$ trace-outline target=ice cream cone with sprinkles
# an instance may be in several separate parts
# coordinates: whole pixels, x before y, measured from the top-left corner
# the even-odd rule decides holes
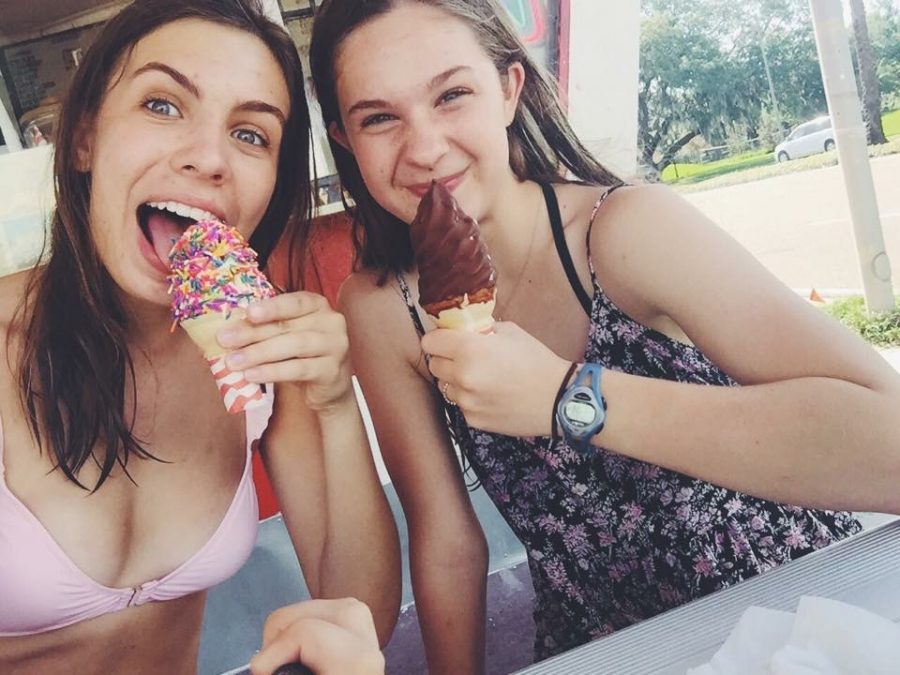
[[[230,323],[242,320],[246,315],[246,307],[255,301],[275,295],[274,289],[258,266],[256,254],[236,229],[218,221],[204,220],[191,225],[174,245],[170,253],[169,293],[172,298],[173,327],[180,324],[207,358],[226,407],[230,413],[238,413],[263,403],[264,394],[259,384],[247,382],[241,372],[229,370],[225,362],[228,350],[218,345],[216,334]]]

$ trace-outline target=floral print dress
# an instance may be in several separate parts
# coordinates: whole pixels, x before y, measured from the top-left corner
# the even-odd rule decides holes
[[[547,437],[517,438],[470,428],[459,409],[448,404],[446,410],[449,429],[479,481],[526,549],[535,593],[535,658],[544,659],[765,571],[862,530],[850,513],[805,509],[756,498],[600,448],[585,456],[561,441],[553,442]],[[613,370],[647,377],[714,386],[738,385],[697,348],[680,343],[631,319],[604,294],[591,265],[593,297],[590,303],[589,342],[583,359]],[[420,336],[424,331],[403,277],[397,277]]]

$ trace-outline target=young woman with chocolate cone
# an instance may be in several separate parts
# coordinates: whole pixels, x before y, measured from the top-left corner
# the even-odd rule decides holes
[[[353,202],[360,266],[342,290],[354,364],[373,416],[383,454],[408,518],[413,585],[431,673],[475,673],[483,668],[487,550],[452,443],[526,547],[536,596],[537,658],[549,656],[784,563],[860,530],[848,509],[900,512],[895,477],[900,466],[900,378],[865,344],[785,288],[707,219],[664,186],[628,186],[596,162],[574,136],[547,80],[518,40],[495,0],[325,0],[316,17],[311,53],[313,76],[344,189]],[[416,267],[409,226],[433,180],[443,185],[477,224],[497,272],[493,333],[442,330],[418,307]]]
[[[309,123],[299,57],[288,33],[265,18],[255,0],[138,0],[108,22],[84,57],[62,109],[55,151],[56,208],[51,223],[52,244],[46,263],[0,281],[0,619],[0,673],[195,673],[206,590],[236,572],[254,549],[259,518],[250,462],[254,451],[262,452],[310,591],[319,598],[356,597],[372,610],[349,601],[313,605],[303,618],[292,613],[284,627],[319,617],[340,641],[371,638],[372,615],[382,641],[389,636],[399,605],[399,553],[394,523],[378,479],[351,385],[344,319],[319,296],[295,289],[248,306],[248,320],[217,337],[230,352],[228,365],[254,383],[270,383],[266,404],[235,416],[227,412],[203,354],[180,328],[172,333],[166,259],[171,239],[195,220],[215,218],[227,222],[254,246],[263,264],[282,235],[301,235],[309,216]],[[294,628],[271,642],[285,656],[285,640],[301,633]],[[272,672],[264,657],[256,673]]]

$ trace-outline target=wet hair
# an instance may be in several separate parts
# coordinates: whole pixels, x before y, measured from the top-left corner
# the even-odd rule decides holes
[[[311,213],[309,162],[310,124],[299,55],[288,33],[264,16],[258,0],[136,0],[108,22],[86,53],[64,99],[57,128],[54,168],[56,206],[50,225],[49,257],[32,270],[25,296],[16,313],[23,326],[23,345],[18,376],[20,394],[31,431],[43,453],[46,448],[55,456],[55,465],[74,483],[93,492],[104,483],[118,463],[126,475],[129,457],[154,458],[132,432],[136,408],[135,368],[126,338],[130,319],[118,295],[118,288],[98,255],[90,227],[91,175],[77,169],[78,134],[94,123],[105,96],[138,42],[157,29],[178,20],[198,19],[245,31],[262,41],[278,63],[290,95],[290,110],[281,142],[276,183],[270,204],[248,243],[256,249],[263,265],[282,236],[291,241],[290,251],[302,250]],[[84,486],[76,476],[87,461],[94,461],[101,471],[95,486]]]
[[[563,171],[567,170],[577,181],[607,185],[623,182],[598,162],[577,138],[563,111],[550,77],[529,53],[510,23],[504,9],[494,0],[324,0],[315,17],[310,51],[311,71],[326,128],[333,124],[343,129],[338,99],[336,66],[342,43],[353,31],[404,3],[417,2],[440,9],[461,20],[470,27],[500,75],[505,78],[509,67],[518,62],[525,70],[525,81],[515,118],[508,130],[511,169],[519,179],[547,183],[564,182]],[[341,184],[345,205],[352,200],[354,242],[358,266],[382,272],[382,281],[392,274],[411,269],[414,262],[408,225],[378,204],[367,189],[353,153],[329,138]]]

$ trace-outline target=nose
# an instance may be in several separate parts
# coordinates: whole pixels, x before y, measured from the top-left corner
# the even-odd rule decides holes
[[[429,115],[421,115],[410,120],[407,129],[405,141],[405,156],[408,162],[424,169],[433,170],[449,149],[449,144],[446,133],[439,120]]]
[[[230,175],[230,169],[228,159],[228,138],[226,134],[218,130],[217,125],[207,123],[192,126],[181,138],[177,148],[170,158],[174,171],[192,174],[199,178],[219,184],[225,181]]]

